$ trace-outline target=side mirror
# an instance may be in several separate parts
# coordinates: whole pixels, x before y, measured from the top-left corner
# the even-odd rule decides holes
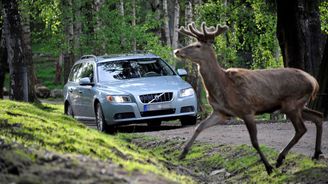
[[[187,71],[184,69],[177,69],[177,72],[179,76],[184,77],[182,76],[187,76]]]
[[[81,78],[79,81],[79,85],[84,86],[89,85],[93,85],[93,83],[91,82],[89,77],[83,77],[85,78]]]

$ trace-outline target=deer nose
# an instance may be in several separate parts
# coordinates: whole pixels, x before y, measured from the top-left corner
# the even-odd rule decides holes
[[[175,49],[174,51],[174,55],[177,55],[178,54],[180,50],[179,49]]]

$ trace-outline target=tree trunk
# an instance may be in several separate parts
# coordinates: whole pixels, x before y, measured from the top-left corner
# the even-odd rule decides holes
[[[99,12],[101,8],[104,3],[104,0],[95,0],[94,3],[94,14],[96,22],[96,25],[94,27],[94,31],[96,38],[95,38],[97,41],[94,48],[94,54],[98,55],[104,52],[106,47],[104,42],[100,40],[102,40],[102,38],[100,36],[100,32],[102,25],[101,19],[99,13]]]
[[[24,51],[25,59],[27,64],[28,82],[28,101],[31,102],[37,101],[35,90],[35,86],[37,79],[33,63],[33,59],[31,45],[31,36],[30,21],[30,17],[29,10],[24,8],[21,8],[21,14],[23,37],[24,44],[23,44],[25,47],[25,53]]]
[[[321,52],[322,44],[322,38],[320,26],[319,7],[319,0],[310,0],[312,1],[304,0],[277,0],[277,35],[282,53],[285,67],[290,67],[299,68],[305,70],[317,78],[319,71],[319,67],[322,56],[322,50]]]
[[[134,0],[132,0],[132,26],[135,30],[136,24],[136,1]],[[133,51],[136,51],[137,49],[137,45],[135,36],[132,41],[132,47]]]
[[[318,79],[319,85],[320,87],[318,95],[316,99],[310,104],[312,108],[313,108],[323,113],[326,120],[328,117],[328,73],[328,37],[327,35],[325,47],[323,55],[323,58],[321,63],[320,68]]]
[[[177,31],[179,28],[180,11],[180,9],[179,1],[175,0],[174,7],[174,22],[173,26],[172,41],[172,48],[174,49],[178,48],[178,31]]]
[[[167,46],[171,47],[171,41],[170,34],[169,21],[168,8],[168,4],[167,0],[163,0],[163,8],[164,24],[164,28],[165,36],[166,44]]]
[[[5,48],[5,37],[2,35],[4,34],[3,30],[4,28],[3,23],[4,22],[0,21],[1,30],[0,31],[0,99],[3,99],[4,93],[3,89],[4,87],[5,76],[7,65],[7,61],[6,52],[7,52]],[[2,4],[0,5],[1,11],[1,15],[5,14],[2,8]]]
[[[118,7],[120,14],[122,22],[121,23],[122,30],[126,29],[125,28],[125,17],[124,19],[125,13],[124,4],[124,0],[120,0]],[[120,44],[122,49],[124,49],[126,44],[125,34],[122,32],[120,35]]]
[[[74,47],[74,51],[75,55],[81,56],[82,54],[80,39],[81,39],[82,29],[81,11],[82,7],[81,2],[80,0],[76,1],[74,1],[74,19],[73,30],[74,34],[73,37]]]
[[[198,110],[202,115],[204,111],[205,113],[204,103],[201,98],[203,86],[201,80],[198,70],[198,68],[197,64],[190,62],[185,62],[185,65],[188,71],[188,76],[186,77],[186,81],[190,83],[195,91],[196,93],[198,105]],[[187,28],[187,25],[193,21],[193,11],[192,4],[191,0],[187,0],[185,6],[185,25]],[[188,45],[192,43],[193,41],[191,37],[187,37],[186,40],[186,44]],[[201,117],[201,118],[206,117],[206,115],[202,116]]]
[[[71,68],[74,63],[74,56],[73,52],[74,40],[73,34],[74,36],[73,17],[73,13],[72,9],[73,3],[72,5],[72,0],[61,0],[63,12],[63,21],[65,37],[66,46],[67,46],[64,52],[63,51],[64,61],[64,82],[66,82],[68,78]]]
[[[160,5],[160,1],[158,0],[155,0],[151,1],[151,4],[152,10],[155,16],[155,19],[158,21],[162,21],[161,18]],[[156,35],[157,36],[159,37],[157,38],[161,38],[161,31],[160,27],[157,27],[154,31]]]
[[[18,5],[17,0],[13,0],[9,1],[5,0],[1,0],[4,8],[4,24],[5,40],[7,51],[9,68],[10,72],[11,80],[10,95],[10,99],[20,101],[32,102],[36,99],[28,93],[34,89],[29,89],[30,85],[29,82],[31,81],[28,76],[33,76],[28,72],[30,71],[28,67],[33,63],[27,59],[30,57],[26,51],[27,47],[25,46],[25,42],[23,38],[23,33],[21,21],[21,18],[18,11]]]

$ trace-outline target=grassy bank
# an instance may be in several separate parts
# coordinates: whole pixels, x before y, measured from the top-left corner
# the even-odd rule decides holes
[[[328,179],[328,162],[326,158],[319,161],[314,161],[305,156],[296,154],[289,154],[281,167],[268,176],[254,149],[249,146],[210,145],[197,142],[185,159],[181,161],[177,159],[184,141],[178,139],[162,140],[138,134],[119,133],[115,135],[104,134],[89,128],[62,113],[63,109],[62,105],[53,105],[47,104],[41,105],[22,103],[5,100],[0,100],[0,183],[19,182],[27,183],[31,181],[37,181],[31,183],[69,183],[73,181],[77,183],[81,182],[98,183],[326,183]],[[261,146],[271,164],[275,163],[278,153],[271,149]]]
[[[92,159],[101,160],[115,164],[121,167],[126,171],[128,175],[137,171],[141,173],[151,173],[159,178],[163,178],[164,183],[178,182],[179,183],[192,183],[193,181],[188,177],[179,175],[174,172],[168,170],[165,166],[149,153],[139,148],[134,145],[123,140],[118,137],[100,133],[98,131],[88,128],[84,125],[67,116],[63,115],[63,109],[62,105],[39,105],[15,102],[4,100],[0,100],[0,138],[3,145],[19,144],[12,149],[12,153],[5,153],[8,155],[25,155],[23,161],[35,164],[38,164],[35,158],[36,152],[43,152],[48,151],[56,155],[70,154],[74,157],[87,156]],[[6,176],[12,174],[10,171],[0,170]],[[17,154],[16,153],[23,149],[17,149],[21,147],[28,149]],[[1,158],[5,160],[10,158]],[[1,148],[0,151],[6,150]],[[31,174],[35,177],[39,176]],[[24,173],[26,171],[19,171]],[[21,165],[22,163],[15,164]]]

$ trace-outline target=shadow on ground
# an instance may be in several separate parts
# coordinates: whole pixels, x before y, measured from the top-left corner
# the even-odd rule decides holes
[[[182,125],[178,122],[163,122],[161,126],[149,126],[145,123],[140,124],[136,124],[124,125],[115,127],[115,129],[113,132],[109,132],[112,134],[119,133],[137,133],[150,132],[157,131],[170,130],[184,128],[187,126],[180,126]],[[96,124],[93,122],[86,122],[82,121],[82,123],[83,123],[89,127],[92,128],[96,129]]]

